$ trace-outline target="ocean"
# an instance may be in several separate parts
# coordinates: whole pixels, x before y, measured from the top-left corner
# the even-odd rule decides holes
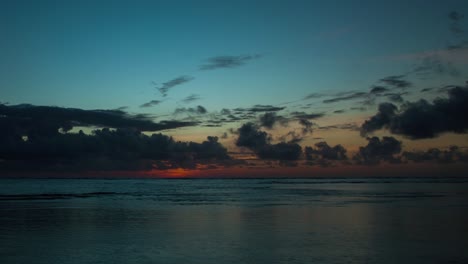
[[[32,263],[38,264],[111,263],[349,263],[468,263],[468,179],[442,178],[378,178],[368,179],[111,179],[0,179],[0,264]]]

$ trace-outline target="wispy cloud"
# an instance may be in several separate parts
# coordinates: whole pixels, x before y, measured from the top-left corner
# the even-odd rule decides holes
[[[146,108],[155,106],[163,102],[162,100],[152,100],[148,102],[141,105],[140,104],[140,108]]]
[[[158,89],[163,96],[163,97],[167,96],[167,94],[170,89],[188,82],[194,79],[194,77],[183,75],[185,76],[180,76],[178,77],[163,83],[160,85],[154,82],[153,83],[156,87],[154,88]]]
[[[329,104],[327,103],[333,103],[342,101],[351,100],[359,98],[364,98],[368,96],[368,93],[362,92],[357,92],[346,96],[338,97],[337,97],[330,99],[323,100],[323,103]]]
[[[220,56],[214,57],[207,59],[207,63],[200,66],[201,71],[202,70],[210,70],[226,68],[232,68],[239,67],[244,65],[248,62],[257,59],[261,58],[262,56],[258,54],[254,54],[256,55],[251,55],[229,56]]]
[[[187,104],[201,99],[199,95],[193,94],[191,95],[190,95],[183,99],[182,102]]]

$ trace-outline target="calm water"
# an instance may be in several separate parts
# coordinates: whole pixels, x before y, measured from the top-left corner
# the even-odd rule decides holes
[[[0,180],[0,263],[199,263],[453,263],[468,263],[468,179],[333,179],[268,179],[230,180],[226,179],[194,180],[24,180]]]

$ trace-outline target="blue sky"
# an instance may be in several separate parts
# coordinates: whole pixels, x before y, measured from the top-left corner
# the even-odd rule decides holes
[[[159,94],[151,85],[151,81],[161,83],[182,75],[194,76],[194,80],[174,89],[166,103],[158,107],[165,112],[171,111],[179,99],[191,94],[198,94],[207,108],[218,110],[224,107],[248,106],[255,104],[274,104],[299,99],[310,93],[329,90],[341,91],[366,89],[383,76],[404,73],[412,62],[385,59],[389,57],[439,49],[448,43],[452,37],[448,29],[447,14],[452,10],[464,11],[468,8],[464,1],[370,1],[255,1],[196,1],[79,1],[3,1],[1,11],[1,32],[3,40],[0,44],[0,79],[2,102],[80,107],[88,109],[127,106],[134,111],[142,111],[137,107],[146,101],[158,98]],[[261,54],[262,58],[251,62],[244,67],[214,71],[199,71],[198,67],[208,58],[223,55],[250,55]]]

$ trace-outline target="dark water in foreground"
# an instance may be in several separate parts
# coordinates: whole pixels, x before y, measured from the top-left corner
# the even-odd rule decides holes
[[[24,180],[0,180],[0,263],[199,263],[453,263],[468,263],[468,179],[371,179],[267,179],[231,180],[227,179],[195,180]]]

